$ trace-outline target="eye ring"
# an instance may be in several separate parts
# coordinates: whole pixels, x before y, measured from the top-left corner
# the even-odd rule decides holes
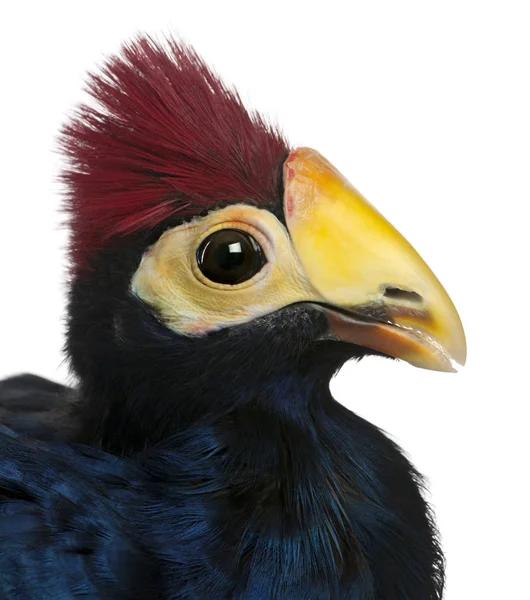
[[[206,232],[199,242],[195,254],[194,271],[200,280],[207,285],[223,289],[239,289],[256,282],[256,278],[263,275],[268,262],[267,255],[260,241],[261,236],[246,224],[240,223],[226,223]]]

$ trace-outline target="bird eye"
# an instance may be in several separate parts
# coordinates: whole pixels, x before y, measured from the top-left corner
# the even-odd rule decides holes
[[[196,258],[198,266],[205,277],[216,283],[234,285],[247,281],[260,271],[267,261],[263,250],[254,238],[246,232],[233,229],[222,229],[213,233],[203,240],[197,250]]]

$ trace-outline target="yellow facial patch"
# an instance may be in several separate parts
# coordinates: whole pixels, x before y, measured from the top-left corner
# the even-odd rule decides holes
[[[132,291],[148,305],[153,308],[167,326],[179,333],[189,335],[200,335],[219,328],[246,322],[294,303],[315,299],[315,294],[294,251],[287,231],[280,221],[268,211],[245,205],[233,205],[167,231],[145,255],[132,281]],[[213,233],[223,229],[230,229],[246,232],[260,245],[267,261],[263,268],[247,281],[233,285],[219,284],[208,279],[200,270],[197,261],[197,250],[205,239]]]

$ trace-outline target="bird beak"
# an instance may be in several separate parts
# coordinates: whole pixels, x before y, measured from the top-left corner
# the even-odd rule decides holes
[[[336,337],[404,360],[416,366],[441,371],[454,371],[453,361],[463,365],[466,359],[466,340],[461,320],[450,298],[432,271],[405,238],[319,153],[309,148],[300,148],[291,153],[284,165],[285,198],[284,209],[286,221],[297,255],[316,294],[328,311],[331,328]]]

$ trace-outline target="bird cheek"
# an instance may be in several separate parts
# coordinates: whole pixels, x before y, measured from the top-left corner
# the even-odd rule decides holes
[[[295,303],[315,300],[315,295],[297,258],[287,231],[277,218],[268,211],[249,206],[235,205],[212,213],[192,223],[166,232],[144,257],[132,280],[131,291],[153,310],[167,327],[182,335],[191,336],[200,336],[222,328],[247,323]],[[225,227],[238,228],[244,231],[252,231],[266,250],[267,262],[255,276],[241,284],[231,285],[221,285],[207,280],[198,267],[196,258],[198,245],[213,231],[219,231]]]

